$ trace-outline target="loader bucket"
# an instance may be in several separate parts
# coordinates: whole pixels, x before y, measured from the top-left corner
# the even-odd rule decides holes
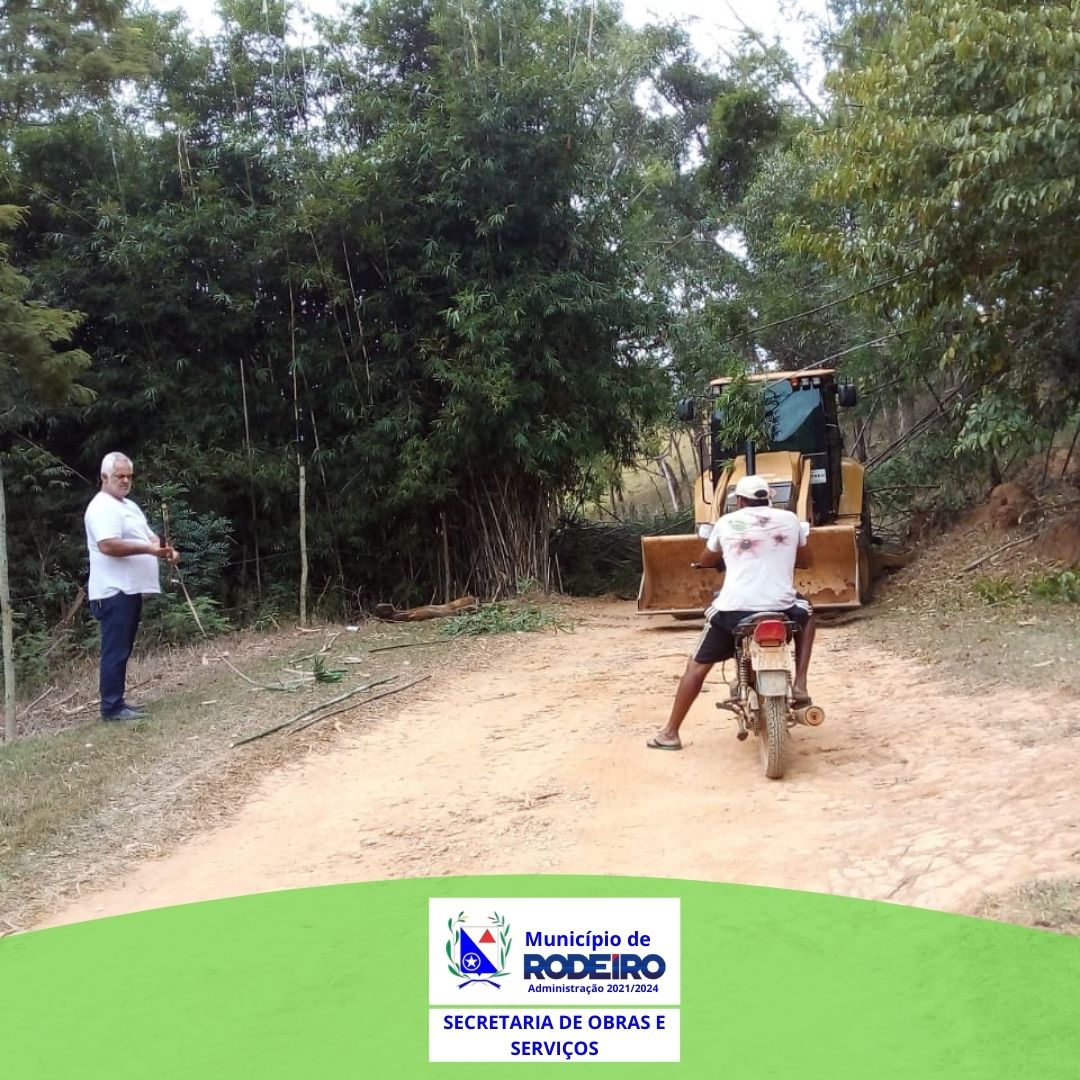
[[[695,535],[642,537],[643,572],[638,594],[637,611],[643,614],[700,615],[710,603],[722,584],[723,574],[718,571],[693,569],[691,565],[701,553],[704,542]],[[809,543],[811,566],[795,570],[795,587],[819,609],[860,607],[860,573],[856,528],[852,523],[816,527],[811,530]]]
[[[816,609],[860,607],[860,571],[856,527],[852,524],[836,524],[811,528],[809,541],[810,567],[795,569],[796,590],[807,596]]]
[[[696,570],[691,565],[702,552],[705,543],[694,534],[642,537],[642,559],[643,571],[639,589],[637,609],[642,614],[701,615],[722,584],[722,574],[715,570]]]

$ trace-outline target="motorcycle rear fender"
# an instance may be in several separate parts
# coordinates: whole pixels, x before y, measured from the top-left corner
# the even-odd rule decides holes
[[[790,675],[786,670],[755,670],[755,684],[758,695],[768,697],[786,697],[788,692]]]

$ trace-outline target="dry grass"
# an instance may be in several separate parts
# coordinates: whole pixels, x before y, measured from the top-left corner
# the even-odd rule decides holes
[[[160,857],[187,837],[227,820],[267,771],[332,747],[341,731],[381,721],[395,714],[410,695],[437,693],[437,677],[402,695],[356,708],[294,736],[283,732],[233,750],[232,744],[370,680],[394,675],[403,683],[420,674],[473,670],[520,643],[519,634],[483,639],[439,640],[437,622],[410,626],[370,622],[353,633],[336,626],[314,634],[290,629],[270,634],[237,634],[209,645],[140,658],[131,668],[129,685],[143,685],[132,697],[149,705],[150,718],[131,727],[100,723],[92,697],[96,674],[91,667],[77,673],[58,700],[80,691],[62,707],[42,705],[29,719],[22,739],[0,749],[0,934],[27,927],[87,889],[109,884],[137,858]],[[223,651],[243,673],[263,683],[299,682],[298,671],[311,671],[313,659],[295,660],[321,648],[334,634],[338,635],[323,658],[327,666],[348,671],[341,683],[323,684],[312,680],[293,692],[271,692],[250,687],[217,658]],[[435,640],[431,648],[399,648],[373,654],[373,648]],[[91,706],[70,713],[85,697]]]
[[[1039,880],[984,899],[976,913],[981,917],[1044,929],[1080,937],[1080,879],[1060,879],[1056,880]]]
[[[1080,605],[1040,603],[1024,596],[1032,578],[1061,569],[1060,565],[1036,558],[1026,543],[1001,552],[970,572],[965,566],[1035,529],[1021,527],[1002,534],[973,514],[949,531],[925,544],[913,564],[879,585],[877,597],[864,624],[866,639],[895,654],[909,655],[937,668],[957,685],[976,693],[982,687],[1008,685],[1042,690],[1054,688],[1080,695]]]

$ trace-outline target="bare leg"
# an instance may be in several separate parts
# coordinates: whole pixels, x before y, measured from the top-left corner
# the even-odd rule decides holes
[[[796,696],[808,696],[807,685],[807,679],[815,633],[815,616],[811,615],[806,625],[795,638],[796,666],[794,682],[792,689]]]
[[[679,729],[690,708],[700,693],[705,679],[714,665],[710,663],[701,663],[691,657],[679,682],[669,719],[665,727],[655,736],[655,741],[667,745],[679,745]]]

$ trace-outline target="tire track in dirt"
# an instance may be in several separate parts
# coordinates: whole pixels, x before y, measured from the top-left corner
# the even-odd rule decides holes
[[[643,743],[665,717],[697,625],[638,618],[629,603],[575,603],[576,632],[526,636],[487,670],[430,683],[393,717],[346,728],[337,747],[273,772],[228,826],[201,835],[162,859],[137,865],[120,886],[84,897],[44,925],[245,893],[359,880],[482,873],[604,873],[729,881],[843,894],[961,912],[973,910],[982,895],[1044,876],[1075,874],[1080,866],[1080,816],[1077,811],[1080,728],[1073,699],[1054,694],[993,693],[973,700],[951,692],[920,666],[861,644],[857,627],[826,629],[819,633],[810,688],[828,715],[822,728],[794,730],[785,780],[773,783],[762,776],[754,739],[736,742],[734,720],[711,705],[720,692],[719,667],[684,725],[686,749],[679,754],[648,750]]]

